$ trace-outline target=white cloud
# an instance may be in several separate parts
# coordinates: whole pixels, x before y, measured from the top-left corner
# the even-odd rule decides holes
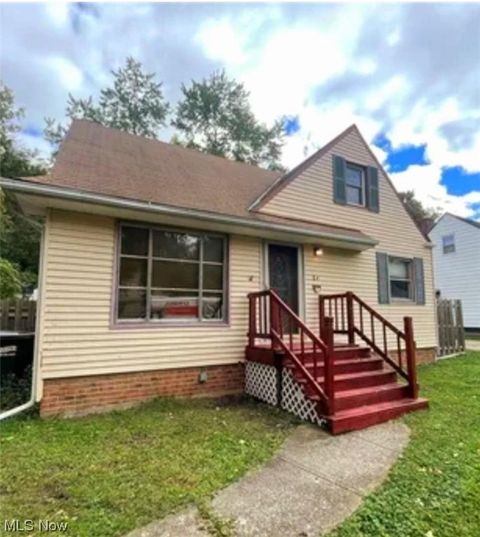
[[[286,140],[282,161],[290,168],[352,123],[356,122],[368,141],[381,132],[391,139],[393,147],[426,144],[427,166],[415,166],[391,175],[399,189],[413,188],[422,201],[430,205],[440,204],[464,216],[472,215],[471,204],[477,202],[477,193],[452,197],[440,183],[442,167],[461,166],[468,172],[480,172],[480,124],[478,34],[480,11],[476,6],[401,4],[376,5],[372,4],[180,4],[96,4],[96,14],[61,2],[32,6],[2,6],[3,21],[2,76],[15,92],[19,104],[27,108],[27,123],[41,129],[45,115],[62,119],[69,91],[80,97],[98,94],[98,90],[111,82],[109,70],[118,68],[126,56],[133,54],[163,81],[166,97],[173,105],[178,97],[180,83],[208,76],[213,70],[224,66],[229,74],[244,82],[250,92],[253,110],[260,119],[268,123],[283,115],[299,116],[300,130]],[[386,155],[382,149],[372,147],[379,160],[384,161]],[[167,128],[162,136],[167,140],[172,131]],[[34,138],[25,141],[30,147],[36,143]]]
[[[474,217],[477,212],[471,205],[480,203],[480,191],[476,191],[460,196],[453,196],[448,194],[445,186],[439,183],[439,178],[441,174],[441,169],[437,164],[424,165],[426,166],[415,165],[402,172],[390,173],[393,183],[399,191],[414,190],[416,195],[429,207],[435,208],[440,207],[444,210],[465,217]]]
[[[57,28],[61,28],[68,22],[69,14],[69,4],[66,2],[54,2],[50,1],[45,4],[45,9],[51,21]]]
[[[198,39],[202,44],[207,55],[213,59],[221,61],[230,64],[236,64],[243,63],[246,59],[246,55],[244,51],[243,43],[239,41],[234,28],[228,19],[224,19],[217,22],[206,24],[201,30],[198,35]]]
[[[416,25],[396,5],[378,12],[371,6],[341,6],[332,14],[310,20],[305,18],[262,27],[263,37],[253,41],[250,30],[228,18],[228,37],[225,56],[211,56],[224,59],[226,67],[232,75],[243,80],[251,93],[251,101],[255,114],[268,123],[283,115],[298,116],[300,130],[287,139],[283,154],[283,164],[292,167],[352,123],[356,123],[369,142],[381,131],[390,139],[394,148],[426,144],[426,157],[432,163],[426,166],[412,166],[402,173],[391,174],[399,190],[413,189],[420,200],[430,206],[440,206],[464,216],[473,216],[472,204],[478,202],[480,192],[453,197],[440,182],[443,167],[461,166],[468,172],[480,172],[480,111],[458,98],[459,93],[450,82],[446,87],[443,79],[448,73],[436,72],[433,79],[422,79],[422,66],[442,62],[445,51],[434,42],[431,49],[424,48],[429,36],[426,28],[424,38],[416,44],[419,48],[412,54],[412,38],[406,31]],[[470,144],[455,148],[442,130],[446,124],[478,118],[477,133],[471,136]],[[226,19],[211,18],[202,26],[198,36],[206,55],[212,55],[215,48],[215,29],[224,27]],[[445,14],[419,12],[419,18],[425,17],[425,23],[435,27],[437,16],[440,26],[460,12],[453,10]],[[372,19],[384,24],[384,34],[371,38]],[[381,148],[373,147],[376,156],[384,163],[387,155]],[[383,61],[380,52],[384,49],[391,49],[391,58]],[[441,31],[434,29],[432,39],[442,40]],[[221,39],[216,44],[220,50],[224,43]],[[232,51],[229,42],[235,43],[237,48]],[[473,63],[471,69],[479,67]]]
[[[75,91],[81,88],[83,81],[83,75],[81,71],[74,63],[63,57],[58,56],[48,58],[46,61],[47,66],[54,71],[54,73],[64,88],[69,91]]]

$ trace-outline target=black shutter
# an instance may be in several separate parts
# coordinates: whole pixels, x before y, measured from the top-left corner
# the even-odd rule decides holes
[[[366,182],[366,202],[367,207],[370,211],[379,212],[379,190],[378,173],[378,169],[374,167],[367,167]]]
[[[344,159],[339,156],[333,155],[333,198],[335,203],[342,204],[346,204],[346,195],[345,172],[346,164]]]
[[[388,255],[384,253],[376,252],[377,277],[378,295],[378,300],[379,304],[384,304],[389,303],[389,287],[388,264]]]
[[[415,300],[417,304],[424,305],[425,303],[425,292],[424,275],[423,258],[413,258],[413,267],[415,287]]]

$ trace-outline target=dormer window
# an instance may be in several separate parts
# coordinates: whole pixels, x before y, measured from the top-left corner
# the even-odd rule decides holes
[[[350,163],[346,163],[346,203],[352,205],[365,206],[365,176],[364,169],[360,166]]]
[[[333,155],[333,199],[335,203],[355,207],[361,207],[373,212],[379,212],[380,197],[379,194],[379,179],[378,170],[376,167],[350,162],[338,155]]]

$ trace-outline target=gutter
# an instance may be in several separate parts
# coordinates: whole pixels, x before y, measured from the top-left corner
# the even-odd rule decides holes
[[[28,402],[3,412],[0,415],[0,421],[16,415],[34,406],[35,402],[34,400],[33,387],[33,380],[32,383],[32,392],[30,398]]]
[[[26,334],[28,336],[33,336],[34,340],[33,345],[32,368],[31,384],[30,395],[28,401],[20,405],[4,411],[0,413],[0,421],[5,419],[16,415],[34,406],[35,402],[36,395],[37,373],[38,365],[36,343],[36,338],[35,334]],[[37,302],[37,319],[38,317],[38,311],[39,307]],[[25,334],[19,334],[18,338],[21,337]]]
[[[379,242],[369,238],[348,237],[334,233],[317,231],[293,227],[286,225],[262,222],[240,217],[225,215],[192,209],[180,208],[149,202],[145,202],[69,189],[47,185],[37,184],[4,178],[0,178],[0,186],[11,191],[48,197],[52,197],[81,202],[151,212],[158,214],[187,217],[193,217],[201,220],[240,225],[258,229],[264,229],[304,235],[314,238],[321,238],[349,242],[370,247],[375,245]]]

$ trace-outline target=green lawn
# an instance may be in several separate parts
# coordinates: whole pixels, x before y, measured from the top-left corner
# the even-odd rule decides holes
[[[239,478],[246,470],[267,460],[281,444],[293,426],[292,418],[266,406],[244,402],[227,406],[212,401],[200,400],[186,401],[160,400],[136,409],[75,420],[11,420],[1,424],[0,469],[1,518],[49,518],[56,521],[69,521],[69,536],[105,537],[122,535],[129,530],[164,516],[191,502],[198,504],[208,518],[208,499],[213,492]],[[367,498],[357,512],[334,532],[329,537],[479,537],[480,533],[480,353],[471,352],[466,357],[449,359],[419,369],[422,394],[430,399],[430,411],[414,413],[405,418],[412,432],[411,441],[384,484]]]
[[[411,440],[403,455],[393,468],[386,482],[375,492],[368,497],[356,513],[328,537],[480,537],[480,352],[470,352],[465,357],[448,359],[435,364],[421,367],[419,372],[422,394],[430,400],[430,411],[410,414],[405,419],[412,432]]]
[[[104,537],[120,536],[129,530],[164,516],[190,502],[198,503],[204,512],[209,512],[205,502],[214,491],[237,479],[249,469],[269,459],[286,437],[293,423],[288,415],[262,405],[235,401],[230,406],[217,402],[197,399],[188,401],[159,400],[136,409],[74,420],[11,420],[1,424],[0,504],[1,508],[0,534],[4,536],[3,518],[46,519],[69,522],[68,536]]]

